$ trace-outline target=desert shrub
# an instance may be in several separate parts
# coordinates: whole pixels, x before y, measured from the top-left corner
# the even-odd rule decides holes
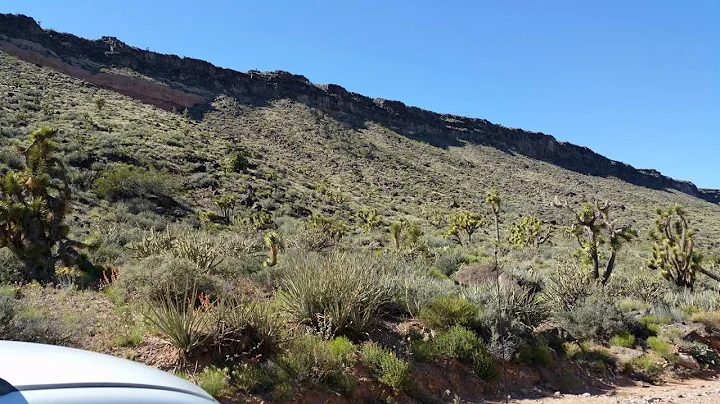
[[[56,345],[70,345],[74,343],[83,331],[81,327],[51,318],[45,313],[39,310],[32,304],[24,299],[16,299],[16,288],[9,286],[0,286],[0,340],[9,340],[40,343]]]
[[[288,382],[284,382],[277,385],[273,391],[272,396],[272,401],[275,403],[280,403],[288,401],[292,399],[294,391],[294,388],[292,384]]]
[[[654,354],[643,354],[630,362],[633,367],[636,371],[640,372],[642,376],[652,379],[656,378],[662,372],[663,368],[663,359]]]
[[[462,264],[468,264],[468,259],[462,252],[455,248],[453,249],[441,250],[436,253],[435,254],[433,266],[446,276],[449,276],[458,270]]]
[[[328,342],[328,347],[332,355],[336,358],[343,361],[347,361],[354,352],[355,350],[355,345],[347,338],[343,336],[339,336]]]
[[[563,348],[563,352],[567,358],[579,361],[585,363],[597,371],[603,371],[616,365],[616,359],[609,350],[599,347],[590,347],[587,343],[565,342],[562,347]]]
[[[488,337],[497,339],[497,334],[509,334],[520,338],[531,337],[533,329],[549,316],[547,307],[537,294],[526,288],[513,283],[501,283],[500,297],[498,297],[496,287],[490,284],[473,286],[464,290],[462,295],[484,309],[479,313],[478,326]]]
[[[302,251],[317,252],[324,252],[329,250],[336,246],[338,242],[337,238],[328,233],[316,228],[306,228],[295,235],[291,240],[294,247]]]
[[[453,294],[457,291],[455,286],[450,280],[441,280],[416,274],[398,274],[395,282],[403,287],[395,297],[395,301],[401,305],[412,317],[418,316],[420,312],[434,301],[443,296],[448,296]]]
[[[268,361],[263,363],[244,363],[236,368],[231,373],[231,377],[233,381],[233,385],[243,392],[252,393],[268,390],[275,386],[278,380],[277,371]]]
[[[239,173],[253,167],[250,161],[248,152],[241,150],[242,151],[233,152],[227,159],[222,162],[222,164],[228,172],[232,172]]]
[[[644,275],[639,276],[634,276],[623,279],[615,279],[613,285],[620,285],[620,293],[626,296],[651,304],[655,304],[662,301],[663,297],[667,295],[670,291],[666,281],[657,278],[652,276]]]
[[[362,345],[360,355],[362,362],[370,371],[373,378],[381,383],[398,390],[402,390],[408,387],[410,380],[410,364],[393,353],[386,350],[377,344],[370,342]]]
[[[134,258],[144,258],[153,255],[163,254],[172,250],[174,245],[175,236],[167,228],[162,232],[158,232],[151,228],[149,231],[142,235],[142,239],[129,245],[129,248],[132,252]]]
[[[480,379],[488,381],[496,380],[499,376],[499,370],[494,358],[488,351],[487,349],[476,351],[472,362],[473,366],[473,371]]]
[[[640,318],[640,323],[647,331],[648,335],[658,335],[660,331],[660,327],[659,322],[667,319],[661,319],[653,315],[645,315]]]
[[[10,169],[15,170],[22,170],[24,167],[24,159],[22,154],[16,150],[10,147],[2,147],[0,150],[0,163],[6,164]]]
[[[471,330],[459,325],[455,325],[444,331],[440,331],[436,333],[435,337],[427,340],[420,340],[412,342],[412,347],[413,353],[419,360],[439,360],[456,359],[467,362],[472,360],[476,351],[485,347],[482,342]]]
[[[121,335],[116,339],[116,344],[121,347],[133,347],[137,346],[141,344],[144,338],[144,328],[140,326],[135,325]]]
[[[617,334],[610,338],[609,342],[611,346],[614,346],[628,348],[633,348],[635,344],[636,339],[634,335],[627,331]]]
[[[15,292],[14,288],[7,286],[2,286],[0,289],[0,339],[11,339],[13,333],[10,327],[11,322],[16,316],[18,309],[15,302]]]
[[[175,240],[172,250],[173,255],[181,259],[185,259],[194,263],[202,273],[212,273],[223,260],[215,245],[209,238],[196,233],[189,233]]]
[[[585,340],[607,341],[611,336],[621,333],[630,329],[632,325],[632,319],[627,317],[622,311],[616,301],[611,297],[601,294],[594,294],[581,300],[576,307],[568,311],[560,311],[555,313],[555,318],[559,323],[563,329],[576,339]]]
[[[115,212],[119,222],[122,222],[131,227],[136,229],[162,231],[166,229],[170,223],[167,217],[155,212],[143,211],[136,214],[132,213],[129,205],[122,202],[116,203]]]
[[[306,224],[307,228],[318,230],[335,239],[340,239],[346,234],[346,227],[343,222],[335,218],[327,217],[317,214],[313,214],[308,220]]]
[[[215,343],[220,351],[228,357],[240,354],[270,354],[276,351],[280,342],[283,324],[276,309],[268,302],[260,302],[241,297],[233,296],[229,297],[223,296],[217,302],[220,318],[218,328],[215,334]],[[237,342],[243,342],[238,347]],[[246,340],[249,346],[245,345]]]
[[[455,325],[470,326],[474,323],[478,315],[479,309],[474,303],[464,298],[460,297],[443,296],[438,298],[420,311],[419,316],[420,321],[426,326],[434,330],[445,330]]]
[[[348,346],[345,339],[340,342],[327,342],[316,336],[308,335],[302,335],[291,342],[288,350],[278,357],[276,361],[281,373],[280,377],[290,382],[310,384],[326,383],[332,386],[341,388],[346,394],[354,385],[353,378],[348,374],[348,370],[351,365],[351,359],[347,351]]]
[[[697,322],[701,323],[705,326],[708,331],[713,331],[720,330],[720,310],[711,312],[705,311],[701,311],[693,313],[689,316],[689,320],[693,322]]]
[[[139,260],[132,265],[124,267],[118,280],[118,287],[124,290],[126,294],[136,295],[144,301],[162,299],[167,292],[175,296],[180,296],[187,293],[187,288],[191,286],[195,287],[197,292],[215,296],[220,288],[218,280],[200,270],[192,261],[167,255],[155,255]]]
[[[93,188],[96,194],[102,198],[112,200],[141,196],[172,197],[176,194],[179,189],[178,185],[180,182],[170,174],[164,173],[135,166],[123,164],[120,164],[109,167],[93,184]]]
[[[667,356],[671,350],[671,346],[669,342],[660,337],[652,336],[647,339],[647,345],[656,353],[662,356]]]
[[[159,299],[150,304],[143,313],[146,319],[152,324],[168,339],[171,344],[186,354],[202,344],[210,338],[210,328],[212,321],[212,307],[208,304],[203,304],[198,297],[198,293],[196,287],[188,287],[182,298],[178,298],[169,290]]]
[[[551,362],[552,358],[547,338],[541,335],[536,338],[535,344],[532,345],[532,357],[531,359],[532,363],[542,366],[547,366]]]
[[[682,309],[687,313],[702,311],[710,312],[720,310],[720,294],[713,290],[691,290],[683,288],[683,289],[669,293],[664,296],[663,303],[669,307],[678,307]]]
[[[595,281],[590,274],[577,265],[569,263],[561,263],[559,267],[549,273],[546,279],[543,292],[544,298],[555,310],[568,311],[572,309],[578,304],[594,293],[598,287]]]
[[[711,347],[705,344],[698,341],[691,342],[687,342],[683,344],[682,349],[694,358],[700,363],[707,366],[714,366],[720,363],[720,357],[717,352]]]
[[[494,360],[488,351],[483,341],[470,330],[459,325],[455,325],[445,331],[438,331],[434,338],[423,340],[411,341],[411,347],[414,356],[420,360],[427,361],[433,361],[455,359],[473,365],[476,374],[484,380],[491,380],[497,377],[498,370]]]
[[[10,283],[20,281],[22,277],[23,262],[12,252],[7,248],[0,248],[0,283]]]
[[[217,187],[218,183],[216,178],[210,174],[203,172],[199,172],[191,175],[187,178],[186,183],[188,188],[193,189],[212,188]]]
[[[214,397],[218,397],[223,394],[228,392],[230,387],[229,384],[228,369],[221,369],[214,366],[208,366],[196,375],[198,385],[209,394]]]
[[[271,229],[276,226],[272,215],[264,210],[259,212],[251,212],[244,216],[240,215],[236,215],[232,218],[231,222],[235,227],[239,228],[243,231],[254,231],[254,232]]]
[[[357,334],[363,332],[383,311],[391,301],[395,291],[394,285],[390,283],[382,261],[372,256],[335,253],[327,257],[314,254],[304,254],[288,255],[278,266],[280,277],[280,299],[281,307],[298,321],[318,329],[328,330],[332,334]]]

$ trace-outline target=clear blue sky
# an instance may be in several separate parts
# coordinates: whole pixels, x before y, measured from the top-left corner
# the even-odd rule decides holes
[[[508,126],[549,133],[562,140],[586,146],[604,155],[643,168],[655,168],[675,178],[689,180],[702,187],[720,187],[720,0],[526,1],[348,1],[216,1],[105,1],[9,0],[0,5],[0,12],[22,13],[33,17],[45,27],[86,37],[116,36],[132,46],[207,60],[220,66],[241,70],[285,70],[306,76],[315,83],[334,83],[367,96],[399,100],[408,104],[436,111],[483,118]]]

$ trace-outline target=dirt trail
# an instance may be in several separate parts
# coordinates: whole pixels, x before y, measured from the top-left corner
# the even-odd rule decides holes
[[[636,386],[620,387],[605,394],[597,395],[588,394],[580,395],[570,394],[533,399],[526,399],[510,400],[511,403],[524,404],[568,404],[583,403],[616,404],[680,403],[695,404],[720,404],[720,380],[716,375],[708,379],[694,379],[668,382],[664,385],[654,386],[645,384]]]

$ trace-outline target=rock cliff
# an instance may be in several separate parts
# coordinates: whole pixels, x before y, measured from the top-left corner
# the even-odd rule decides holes
[[[675,180],[652,170],[642,170],[604,157],[587,148],[556,140],[551,135],[504,127],[484,120],[437,113],[408,106],[398,101],[374,99],[350,92],[337,85],[315,85],[305,77],[282,71],[270,72],[249,71],[245,73],[218,67],[201,60],[161,54],[132,47],[113,37],[90,40],[41,28],[32,18],[21,15],[0,14],[0,50],[24,60],[54,69],[165,109],[185,109],[202,110],[219,94],[230,95],[246,103],[261,105],[271,100],[287,98],[321,109],[347,122],[361,126],[366,121],[377,122],[410,137],[441,147],[458,146],[470,142],[494,147],[509,153],[516,153],[588,175],[614,177],[633,184],[649,188],[675,190],[716,203],[720,202],[720,190],[698,189],[692,182]]]

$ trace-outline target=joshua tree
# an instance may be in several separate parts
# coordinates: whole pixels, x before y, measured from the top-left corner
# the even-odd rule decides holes
[[[592,265],[594,279],[600,279],[603,284],[607,283],[615,266],[616,254],[623,244],[632,240],[637,234],[630,225],[622,226],[617,226],[617,219],[610,219],[611,202],[607,201],[601,204],[597,200],[594,204],[587,202],[577,211],[570,207],[567,201],[561,202],[556,198],[552,205],[559,208],[564,209],[572,213],[574,221],[566,232],[577,240],[580,247],[577,254],[584,262]],[[609,242],[609,254],[602,277],[600,273],[601,247]]]
[[[665,209],[660,208],[656,209],[655,229],[651,230],[649,235],[654,241],[651,255],[648,260],[648,265],[651,269],[660,270],[663,277],[679,286],[692,288],[698,271],[720,282],[720,277],[707,271],[701,266],[703,257],[695,248],[694,235],[688,224],[686,213],[680,205],[673,205]]]
[[[264,261],[265,266],[271,267],[276,265],[277,261],[278,253],[280,245],[280,238],[278,234],[274,231],[270,231],[265,234],[264,239],[265,243],[268,248],[268,257],[265,262]]]
[[[534,216],[525,216],[520,221],[515,224],[511,230],[511,235],[507,237],[507,239],[510,245],[517,248],[524,248],[530,246],[538,247],[549,240],[552,234],[552,228],[543,229],[544,223],[542,220]]]
[[[412,248],[416,246],[423,235],[423,232],[420,228],[418,222],[413,222],[409,224],[407,231],[407,245]]]
[[[401,245],[402,237],[402,229],[403,225],[401,221],[396,221],[391,223],[389,227],[390,237],[396,249],[399,250]]]
[[[225,193],[216,200],[217,205],[220,210],[222,216],[228,225],[233,215],[233,212],[237,202],[237,196],[233,193],[229,192]]]
[[[357,218],[361,225],[364,232],[369,232],[373,230],[382,224],[382,217],[378,214],[376,209],[369,210],[360,210],[357,214]]]
[[[445,231],[445,237],[451,239],[462,246],[461,234],[465,233],[467,237],[467,241],[468,245],[472,243],[472,236],[479,228],[488,222],[479,214],[466,211],[462,213],[449,216],[450,227]]]
[[[25,169],[20,172],[11,171],[6,174],[0,185],[0,247],[7,247],[24,262],[23,276],[28,280],[34,279],[42,281],[50,280],[54,274],[56,260],[60,259],[68,265],[72,264],[78,253],[73,248],[81,244],[68,239],[69,228],[65,223],[65,217],[69,210],[71,191],[63,164],[55,155],[57,147],[53,140],[58,130],[44,127],[33,132],[30,136],[31,145],[22,152],[25,158]]]

